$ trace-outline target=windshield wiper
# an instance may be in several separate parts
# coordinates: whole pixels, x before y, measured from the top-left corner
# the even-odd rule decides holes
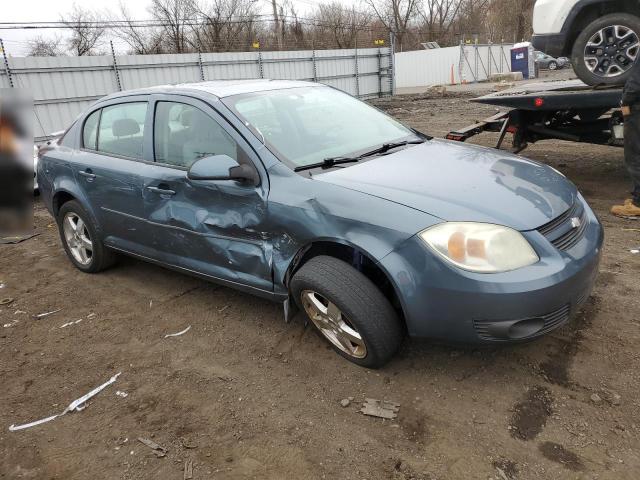
[[[338,165],[350,163],[356,163],[365,158],[367,158],[375,155],[387,153],[389,151],[403,146],[421,144],[425,142],[425,139],[416,139],[418,140],[402,141],[400,142],[386,143],[379,147],[355,157],[332,157],[324,159],[323,161],[307,165],[297,167],[293,170],[296,172],[318,168],[327,169]]]
[[[321,168],[325,169],[330,168],[336,165],[344,164],[349,163],[357,163],[360,159],[360,157],[330,157],[332,158],[327,158],[320,162],[314,163],[307,165],[301,166],[294,168],[295,173],[296,172],[317,168]]]

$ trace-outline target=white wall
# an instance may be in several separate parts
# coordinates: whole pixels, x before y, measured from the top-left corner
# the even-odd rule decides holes
[[[510,71],[510,51],[511,45],[466,45],[463,50],[460,46],[429,50],[420,50],[408,52],[396,53],[394,58],[395,64],[396,88],[416,87],[478,81],[485,81],[492,73],[506,72]],[[464,50],[465,57],[461,56]]]

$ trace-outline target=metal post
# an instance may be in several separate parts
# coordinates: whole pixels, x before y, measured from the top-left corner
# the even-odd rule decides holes
[[[198,62],[200,74],[200,77],[201,81],[205,81],[204,71],[203,66],[201,52],[201,47],[199,41],[198,44]]]
[[[479,49],[477,45],[476,46],[476,65],[477,65],[481,66],[484,73],[487,78],[487,80],[489,76],[486,68],[485,67],[483,59],[481,58],[481,54]],[[477,69],[477,73],[479,73]]]
[[[478,79],[476,73],[475,73],[473,68],[469,61],[466,49],[464,45],[462,47],[463,57],[465,61],[469,68],[474,80],[474,83],[477,83]]]
[[[474,83],[478,81],[478,46],[476,42],[474,45]]]
[[[495,66],[496,70],[497,70],[496,73],[502,73],[502,70],[500,66],[499,68],[492,51],[493,45],[494,44],[490,44],[489,49],[489,70],[491,73],[492,65]]]
[[[317,83],[317,73],[316,54],[314,45],[312,45],[312,59],[311,57],[312,62],[313,76],[313,81]]]
[[[264,77],[264,72],[263,67],[262,56],[261,51],[259,51],[257,60],[259,69],[259,75],[262,80]]]
[[[382,76],[383,78],[382,69],[382,61],[381,48],[378,48],[378,54],[377,58],[378,64],[378,98],[382,97]]]
[[[355,44],[354,55],[355,67],[355,71],[356,93],[356,97],[360,97],[359,73],[358,58],[357,34],[357,32],[356,31]]]
[[[463,60],[464,56],[464,45],[463,40],[461,40],[460,45],[460,52],[458,70],[459,70],[459,74],[458,78],[459,78],[461,85],[466,80],[464,77],[464,64]]]
[[[492,58],[491,51],[491,42],[489,42],[489,46],[487,50],[487,66],[488,70],[487,75],[489,76],[486,78],[490,78],[491,76],[491,56]]]
[[[503,57],[505,61],[508,69],[509,69],[510,72],[511,70],[509,57],[505,54],[504,48],[504,44],[503,43],[501,50],[502,55],[501,56],[501,65]]]
[[[14,85],[11,71],[9,66],[8,59],[4,46],[2,39],[0,37],[0,48],[2,51],[4,62],[5,71],[7,75],[9,84],[11,88],[14,88]]]
[[[389,37],[390,35],[389,65],[389,69],[391,77],[390,80],[390,93],[392,96],[395,95],[395,61],[394,57],[395,53],[395,37],[393,31],[390,31]]]
[[[112,56],[113,66],[114,71],[117,85],[119,91],[123,90],[121,81],[117,65],[117,63],[114,48],[113,43],[110,39],[110,44]]]

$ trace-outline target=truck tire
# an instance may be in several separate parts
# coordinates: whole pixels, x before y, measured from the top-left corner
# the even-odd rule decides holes
[[[297,271],[292,279],[290,287],[291,294],[299,306],[308,316],[320,336],[327,340],[336,352],[351,362],[367,368],[380,368],[394,356],[402,342],[405,332],[403,326],[391,304],[378,288],[363,274],[343,261],[330,256],[318,256],[309,260]]]
[[[623,85],[629,77],[636,57],[640,52],[640,17],[627,13],[614,13],[599,18],[586,26],[578,36],[573,46],[571,60],[577,76],[588,85]]]

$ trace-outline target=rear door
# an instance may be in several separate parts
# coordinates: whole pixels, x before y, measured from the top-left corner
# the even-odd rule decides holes
[[[130,250],[140,242],[144,220],[144,213],[142,197],[142,183],[140,172],[144,155],[144,142],[147,120],[148,96],[127,97],[126,101],[104,105],[89,114],[84,121],[80,140],[81,147],[74,157],[74,171],[76,180],[84,192],[97,217],[99,228],[106,244]]]
[[[244,285],[261,290],[272,291],[271,264],[271,245],[266,224],[268,180],[256,154],[237,132],[210,106],[200,100],[176,95],[153,95],[150,107],[153,111],[153,147],[155,163],[146,165],[143,181],[143,192],[145,216],[152,230],[146,239],[153,255],[168,263],[238,285]],[[197,159],[207,156],[225,154],[242,163],[247,163],[260,172],[263,181],[258,187],[235,181],[192,181],[187,178],[187,170]]]

